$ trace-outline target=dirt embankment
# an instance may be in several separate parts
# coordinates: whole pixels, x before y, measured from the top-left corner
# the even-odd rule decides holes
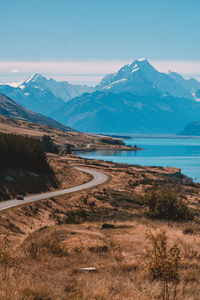
[[[71,166],[66,159],[61,159],[57,156],[48,154],[48,161],[51,167],[52,168],[45,173],[40,173],[32,172],[25,170],[21,170],[5,169],[0,171],[0,201],[15,198],[18,194],[27,195],[40,193],[57,189],[67,188],[81,184],[90,180],[91,176],[78,171]]]

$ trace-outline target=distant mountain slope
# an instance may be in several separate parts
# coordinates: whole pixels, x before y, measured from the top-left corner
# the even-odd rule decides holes
[[[182,129],[187,123],[198,119],[200,112],[200,103],[195,100],[189,89],[185,89],[180,83],[166,74],[158,72],[146,59],[139,59],[123,67],[116,73],[105,76],[100,84],[96,87],[97,91],[83,94],[73,99],[69,102],[65,104],[51,114],[53,118],[78,130],[91,132],[124,133],[176,133]]]
[[[21,104],[27,108],[39,113],[49,116],[51,112],[52,112],[60,107],[66,102],[75,97],[80,95],[84,92],[92,90],[90,87],[77,85],[72,85],[67,82],[58,82],[52,79],[47,80],[46,78],[41,75],[36,73],[23,81],[17,84],[0,84],[0,93],[1,93],[11,98],[15,101]]]
[[[25,87],[22,89],[18,87],[14,87],[7,85],[0,85],[0,93],[4,94],[25,107],[36,112],[43,114],[47,116],[53,111],[57,109],[65,103],[62,99],[54,96],[50,91],[46,90],[42,90],[37,88]]]
[[[41,90],[47,90],[51,92],[55,96],[62,99],[65,102],[67,102],[73,98],[78,96],[82,94],[83,93],[93,91],[93,88],[86,85],[74,85],[70,84],[66,81],[57,81],[51,78],[47,79],[43,76],[41,74],[35,73],[35,74],[27,78],[23,81],[20,83],[19,87],[23,89],[26,88],[38,88]]]
[[[186,127],[178,134],[183,135],[199,136],[200,136],[200,121],[194,121],[196,122],[192,122],[186,125]]]
[[[149,96],[135,95],[131,93],[121,93],[117,94],[97,91],[98,92],[84,94],[67,103],[62,107],[53,113],[52,117],[78,130],[88,132],[97,132],[101,133],[105,132],[110,133],[176,133],[184,127],[187,121],[192,121],[200,116],[200,103],[184,98],[176,98],[169,95],[165,96],[161,95],[153,95]]]
[[[35,112],[29,110],[25,108],[11,99],[2,94],[0,94],[0,115],[2,115],[9,118],[27,121],[31,122],[44,124],[54,128],[65,130],[72,131],[72,129],[50,118],[44,116]]]
[[[200,91],[200,82],[197,80],[193,78],[187,79],[185,79],[179,74],[178,73],[169,71],[168,76],[177,81],[183,88],[188,90],[194,97],[194,98],[198,98],[198,96],[196,94],[199,89]]]

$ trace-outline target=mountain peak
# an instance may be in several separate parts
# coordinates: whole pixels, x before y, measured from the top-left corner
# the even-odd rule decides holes
[[[22,85],[25,84],[32,82],[34,82],[39,79],[45,79],[42,75],[38,73],[34,73],[33,75],[27,77],[22,83]]]
[[[136,63],[143,65],[141,64],[146,64],[146,63],[150,64],[147,59],[148,58],[143,57],[145,58],[136,59],[128,64],[129,66]]]
[[[141,58],[136,60],[135,60],[131,62],[128,64],[124,65],[114,77],[115,80],[117,80],[121,79],[126,78],[126,79],[131,77],[132,78],[134,72],[140,71],[140,73],[144,73],[144,74],[148,73],[157,72],[151,64],[150,64],[146,58]]]

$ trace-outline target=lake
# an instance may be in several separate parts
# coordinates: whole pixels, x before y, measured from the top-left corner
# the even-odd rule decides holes
[[[200,182],[200,139],[184,138],[179,139],[171,138],[134,138],[127,140],[123,141],[127,144],[136,145],[146,150],[139,151],[101,151],[87,152],[79,154],[82,157],[103,160],[111,161],[121,163],[136,164],[146,166],[151,166],[176,167],[181,169],[182,173],[192,178],[195,182]]]

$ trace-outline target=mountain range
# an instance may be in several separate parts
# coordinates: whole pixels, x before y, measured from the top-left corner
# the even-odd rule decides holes
[[[59,108],[51,114],[53,118],[78,130],[90,132],[125,133],[149,133],[162,134],[176,133],[182,130],[186,124],[199,119],[200,111],[200,102],[196,101],[196,94],[200,87],[200,82],[194,79],[187,80],[177,73],[169,72],[168,74],[159,72],[145,59],[138,59],[129,64],[124,66],[116,73],[105,76],[94,92],[85,93],[73,99]]]
[[[18,83],[4,84],[0,84],[0,93],[1,93],[11,98],[15,101],[29,109],[47,116],[52,112],[62,106],[65,102],[69,101],[73,98],[80,95],[85,92],[88,92],[92,90],[92,88],[85,85],[84,86],[78,85],[72,85],[65,81],[59,82],[51,78],[47,79],[43,76],[37,73],[33,75]]]
[[[94,88],[86,86],[72,85],[67,82],[59,82],[53,79],[47,79],[43,76],[37,73],[18,83],[0,85],[0,92],[16,101],[27,108],[50,117],[64,124],[82,132],[117,133],[175,134],[181,131],[189,123],[199,120],[200,110],[200,82],[193,78],[187,79],[183,78],[180,74],[173,72],[163,73],[158,71],[149,63],[147,59],[138,59],[122,67],[118,72],[106,75],[99,84]]]

